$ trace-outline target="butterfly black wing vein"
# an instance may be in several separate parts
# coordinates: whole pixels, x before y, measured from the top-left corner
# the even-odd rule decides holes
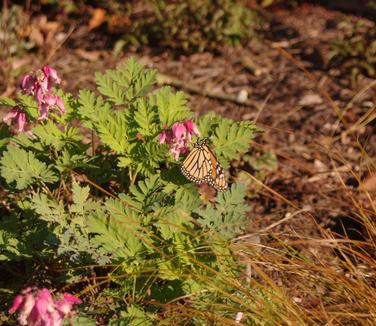
[[[183,175],[189,180],[194,182],[198,184],[207,183],[211,186],[220,191],[225,191],[228,187],[228,186],[223,170],[218,161],[215,155],[207,144],[207,139],[198,140],[193,149],[183,162],[181,168]]]

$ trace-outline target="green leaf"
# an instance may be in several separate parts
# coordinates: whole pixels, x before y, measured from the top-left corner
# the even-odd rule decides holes
[[[63,132],[58,128],[56,124],[49,120],[44,123],[39,124],[33,128],[32,132],[33,130],[34,135],[38,137],[41,143],[45,146],[53,146],[56,150],[60,150],[64,147],[65,143],[63,140]]]
[[[79,213],[84,216],[85,209],[86,204],[87,206],[89,195],[90,190],[89,186],[80,187],[80,185],[75,181],[73,181],[72,186],[72,195],[73,203],[70,207],[70,211],[74,213]]]
[[[47,165],[36,158],[33,153],[11,145],[8,145],[6,150],[3,155],[0,162],[1,168],[0,166],[1,176],[10,184],[16,182],[16,189],[20,190],[24,189],[30,185],[41,182],[50,183],[55,183],[58,179],[55,173]]]
[[[161,235],[165,240],[169,240],[180,236],[187,231],[187,225],[192,227],[192,223],[187,217],[184,213],[174,207],[164,207],[155,211],[155,216],[158,222],[154,223],[158,228]],[[180,205],[177,204],[177,207],[180,208]]]
[[[150,101],[151,105],[156,106],[158,110],[161,126],[163,128],[171,126],[175,122],[184,120],[192,116],[191,110],[187,107],[187,99],[186,94],[180,91],[173,93],[171,87],[167,86],[161,88],[151,97]]]
[[[29,149],[35,152],[36,151],[41,153],[46,151],[46,149],[43,145],[43,144],[38,141],[36,141],[29,136],[29,135],[25,133],[21,133],[15,136],[14,136],[12,140],[17,144],[26,149]]]
[[[187,211],[188,212],[195,211],[193,210],[198,209],[201,203],[200,196],[197,190],[197,187],[193,184],[186,184],[186,185],[179,187],[180,188],[176,191],[175,198],[175,205],[176,205],[183,210]]]
[[[157,119],[155,108],[147,103],[147,101],[143,99],[139,99],[135,104],[134,119],[138,125],[137,130],[141,135],[146,136],[150,136],[156,133],[157,129],[156,122],[156,117]]]
[[[236,235],[244,231],[247,224],[247,218],[246,214],[250,208],[245,202],[246,190],[247,192],[246,186],[242,184],[233,184],[231,188],[225,192],[221,193],[218,193],[216,207],[210,206],[205,210],[196,210],[201,216],[198,220],[207,228],[214,230],[227,239],[230,239]]]
[[[128,157],[127,157],[122,156],[118,158],[118,166],[119,168],[123,168],[132,166],[133,162],[132,158]]]
[[[62,91],[64,90],[58,89],[54,89],[54,94],[60,97],[63,101],[66,112],[55,116],[58,122],[62,124],[66,124],[66,123],[71,121],[75,118],[77,118],[77,113],[79,105],[80,105],[78,99],[77,99],[70,93]]]
[[[133,101],[138,98],[145,96],[155,82],[156,73],[154,70],[146,69],[133,58],[132,58],[114,70],[107,70],[105,74],[97,73],[95,76],[99,91],[117,105],[125,105]]]
[[[105,120],[107,115],[111,113],[111,105],[104,101],[102,97],[97,97],[93,92],[85,90],[80,90],[79,95],[78,103],[79,103],[77,110],[80,117],[81,115],[81,123],[88,128],[93,129],[101,119]]]
[[[159,176],[155,175],[148,178],[143,181],[138,182],[137,186],[134,185],[130,187],[129,192],[134,196],[134,200],[138,202],[143,204],[141,208],[145,211],[148,210],[155,201],[155,194],[158,194],[160,189],[163,187],[160,181]]]
[[[126,153],[128,144],[127,139],[127,127],[125,117],[122,112],[115,112],[107,115],[107,119],[99,121],[97,125],[99,136],[103,143],[110,147],[113,150],[118,153]]]
[[[199,131],[203,137],[207,137],[211,136],[211,135],[220,122],[222,118],[214,113],[215,112],[210,112],[206,114],[199,117],[197,122]]]
[[[154,325],[153,320],[156,318],[153,314],[145,312],[140,306],[132,305],[131,305],[127,307],[127,311],[121,311],[119,320],[111,320],[109,324],[111,326],[152,326]]]
[[[240,155],[245,153],[249,149],[251,140],[254,139],[256,132],[260,130],[253,125],[247,122],[237,122],[227,119],[222,119],[216,128],[213,135],[212,139],[215,146],[215,152],[228,160],[236,159]]]
[[[32,197],[30,209],[31,207],[39,216],[43,220],[47,222],[52,223],[58,224],[61,226],[66,224],[67,213],[65,212],[64,205],[62,201],[57,202],[55,199],[50,199],[46,194],[40,193],[41,194],[36,194]]]
[[[35,218],[30,218],[26,216],[19,218],[12,214],[10,215],[2,215],[0,222],[0,260],[5,260],[15,262],[29,259],[34,256],[36,252],[40,255],[39,249],[43,248],[43,244],[46,235],[44,227],[46,223],[41,223],[35,220]]]
[[[7,106],[14,107],[17,105],[16,101],[15,101],[12,99],[8,97],[2,96],[0,96],[0,104],[3,105]]]
[[[34,97],[27,95],[19,93],[18,96],[18,98],[20,102],[19,104],[22,109],[27,112],[28,116],[32,118],[34,120],[38,119],[39,115],[39,111],[38,104]]]
[[[93,320],[88,317],[81,314],[77,315],[73,315],[73,317],[69,319],[64,319],[63,324],[63,326],[72,326],[70,325],[79,326],[94,326],[98,324]]]
[[[85,155],[86,154],[79,155],[81,154],[74,154],[69,151],[65,149],[63,149],[55,162],[55,166],[57,170],[61,173],[66,172],[70,172],[75,169],[79,167],[89,168],[90,167],[94,167],[94,165],[89,164],[89,162],[91,158]]]
[[[88,219],[87,223],[89,231],[95,234],[91,240],[94,243],[101,246],[106,251],[112,255],[117,259],[125,259],[137,256],[141,253],[144,248],[143,244],[140,239],[139,231],[137,231],[137,225],[130,223],[130,220],[127,221],[128,216],[124,213],[120,212],[116,209],[110,209],[109,213],[121,214],[124,220],[120,221],[114,216],[108,215],[99,210],[91,213]]]

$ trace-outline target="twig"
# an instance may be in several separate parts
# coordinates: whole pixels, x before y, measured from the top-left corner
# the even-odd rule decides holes
[[[182,89],[190,93],[195,94],[201,95],[206,97],[224,101],[229,101],[243,106],[250,107],[258,109],[261,107],[261,103],[255,101],[247,100],[243,101],[239,99],[236,95],[228,94],[220,92],[206,91],[198,86],[184,82],[174,77],[163,74],[157,74],[157,83],[159,86],[166,85],[170,85],[180,89]]]
[[[305,208],[303,208],[293,213],[288,215],[284,218],[278,221],[259,231],[251,234],[248,234],[240,236],[234,239],[233,240],[233,241],[237,241],[246,239],[254,236],[258,234],[264,233],[281,224],[291,219],[295,216],[301,213],[309,211],[311,209]]]
[[[68,39],[72,34],[74,31],[76,27],[77,26],[71,26],[69,29],[69,30],[61,42],[56,45],[49,53],[45,61],[47,64],[56,53],[58,49],[62,47],[62,46]]]

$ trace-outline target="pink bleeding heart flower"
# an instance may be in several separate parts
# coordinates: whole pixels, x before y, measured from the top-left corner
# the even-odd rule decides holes
[[[49,84],[56,83],[56,84],[60,84],[61,83],[61,79],[58,77],[57,72],[56,70],[51,67],[47,65],[45,65],[42,69],[43,72],[46,78],[49,82]]]
[[[66,113],[66,110],[64,104],[62,100],[59,96],[49,95],[45,95],[44,97],[40,99],[39,111],[40,113],[39,120],[46,120],[50,109],[54,108],[58,109],[61,113]]]
[[[159,136],[159,140],[160,144],[163,144],[168,141],[167,140],[168,135],[166,131],[162,131],[164,132],[161,132]]]
[[[169,149],[174,159],[174,160],[178,160],[181,153],[185,153],[188,152],[189,145],[191,141],[193,135],[200,135],[200,134],[196,125],[192,120],[188,120],[182,123],[174,123],[171,130],[166,131],[162,131],[159,136],[159,140],[161,144],[166,143],[169,145]]]
[[[22,81],[22,89],[24,93],[35,96],[37,101],[40,114],[39,120],[46,120],[48,117],[48,112],[52,109],[57,109],[61,113],[67,113],[62,99],[58,96],[52,94],[52,86],[55,84],[60,84],[61,80],[58,75],[56,70],[49,66],[45,65],[33,75],[30,74],[25,76]]]
[[[36,93],[36,89],[35,88],[37,80],[32,76],[30,75],[25,75],[22,80],[21,89],[22,87],[23,92],[27,93],[25,94],[29,94],[33,95]]]
[[[16,107],[14,107],[8,114],[7,113],[3,119],[3,122],[9,125],[17,125],[16,132],[19,133],[23,132],[25,129],[26,122],[27,118],[26,117],[26,113],[20,109]]]
[[[41,289],[37,289],[27,288],[21,292],[21,294],[16,296],[14,300],[11,308],[8,312],[12,314],[19,310],[18,321],[20,325],[41,326],[61,326],[64,318],[70,318],[73,314],[72,309],[74,304],[78,304],[82,301],[72,294],[66,293],[63,294],[63,298],[55,301],[49,290],[45,288]]]
[[[73,295],[68,293],[64,293],[63,296],[63,298],[57,301],[56,304],[58,311],[64,315],[67,315],[71,313],[72,308],[74,304],[80,304],[82,301],[80,299]]]
[[[193,135],[200,135],[199,131],[195,123],[191,120],[188,120],[184,122],[184,124],[188,132],[189,137],[191,137]]]

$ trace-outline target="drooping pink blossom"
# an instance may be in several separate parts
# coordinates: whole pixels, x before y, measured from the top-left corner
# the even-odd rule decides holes
[[[55,108],[59,110],[61,112],[66,114],[66,110],[64,104],[62,100],[59,96],[49,95],[45,95],[47,96],[42,97],[39,102],[39,111],[40,113],[39,120],[46,120],[48,116],[48,113],[51,108]]]
[[[61,83],[61,79],[58,77],[57,72],[56,70],[51,67],[47,65],[45,65],[42,69],[43,72],[45,76],[49,83],[54,83],[59,84]]]
[[[59,96],[52,94],[52,88],[54,84],[58,84],[62,81],[58,76],[57,71],[49,66],[45,65],[33,74],[29,74],[24,76],[21,83],[22,91],[26,94],[34,96],[38,103],[39,115],[39,120],[47,120],[49,111],[56,110],[60,113],[66,113],[66,111],[63,100]],[[18,133],[25,131],[25,127],[27,119],[26,113],[18,107],[14,107],[3,119],[4,122],[10,125],[16,125],[15,131]]]
[[[200,134],[198,129],[195,123],[191,120],[188,120],[184,122],[185,126],[188,131],[188,135],[191,136],[192,134],[197,135],[199,135]]]
[[[80,304],[81,302],[82,301],[75,296],[69,293],[64,293],[63,296],[63,298],[57,301],[56,302],[56,306],[58,311],[64,315],[68,315],[71,311],[74,304]]]
[[[67,317],[70,318],[73,312],[72,311],[73,305],[81,303],[80,299],[73,295],[68,293],[64,293],[62,298],[55,301],[52,296],[49,290],[45,288],[37,289],[27,288],[21,292],[21,294],[16,296],[13,302],[13,304],[9,311],[11,314],[19,310],[18,321],[20,325],[41,326],[61,326],[63,319]]]
[[[48,116],[48,112],[52,109],[56,109],[62,113],[66,112],[64,104],[60,97],[52,94],[52,88],[54,84],[58,84],[62,81],[58,76],[56,70],[46,64],[42,69],[38,70],[35,74],[31,75],[31,74],[24,76],[22,83],[22,89],[24,93],[35,96],[37,101],[40,115],[39,120],[45,120]]]
[[[16,130],[17,133],[20,133],[24,131],[27,118],[26,117],[26,113],[17,107],[15,107],[8,113],[7,113],[3,119],[3,122],[9,125],[17,125]]]
[[[25,75],[22,80],[21,87],[24,93],[34,95],[36,91],[35,88],[36,84],[36,80],[33,76],[29,75]]]
[[[171,130],[163,131],[159,136],[159,140],[161,144],[166,143],[169,145],[169,149],[175,161],[179,159],[180,154],[188,152],[189,145],[192,139],[192,135],[200,135],[200,134],[196,125],[192,120],[188,120],[181,123],[174,123]]]

